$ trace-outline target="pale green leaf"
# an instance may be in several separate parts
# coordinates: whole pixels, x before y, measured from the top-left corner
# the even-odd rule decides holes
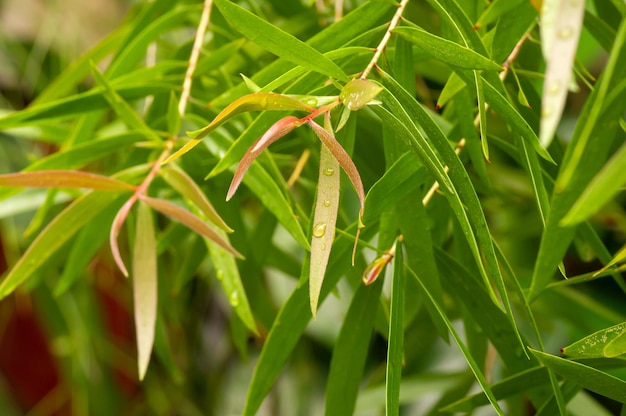
[[[157,265],[156,240],[151,210],[145,203],[139,203],[138,207],[132,268],[133,284],[134,314],[138,355],[138,369],[139,379],[143,380],[146,373],[153,347],[157,312],[157,284],[158,280]]]
[[[600,330],[562,349],[563,354],[570,358],[576,359],[581,358],[589,358],[612,357],[626,353],[626,346],[624,336],[626,333],[626,323],[621,323],[614,326]]]

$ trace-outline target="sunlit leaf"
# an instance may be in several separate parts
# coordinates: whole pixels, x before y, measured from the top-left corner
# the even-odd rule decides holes
[[[238,188],[245,174],[252,163],[264,149],[274,142],[290,132],[301,124],[299,118],[292,116],[288,116],[279,120],[258,139],[244,155],[238,165],[229,188],[226,199],[230,200]]]
[[[192,140],[187,143],[162,163],[168,163],[176,159],[190,150],[198,144],[202,138],[229,119],[234,116],[244,112],[274,110],[289,111],[298,110],[310,112],[314,109],[298,100],[283,95],[267,92],[258,92],[241,97],[230,104],[219,113],[211,123],[202,129],[188,133]]]
[[[343,87],[339,96],[342,102],[348,109],[353,111],[358,110],[368,104],[382,91],[383,87],[367,79],[355,79],[350,81]]]
[[[574,1],[544,0],[541,9],[541,22],[542,50],[547,65],[543,87],[540,138],[541,143],[545,148],[549,145],[555,133],[564,108],[575,56],[582,27],[585,5],[585,1]]]
[[[194,231],[212,241],[236,257],[243,258],[243,256],[226,241],[214,230],[198,217],[190,212],[168,201],[141,195],[140,199],[156,210],[183,224]]]
[[[145,203],[139,203],[138,207],[132,268],[134,311],[138,356],[138,369],[139,379],[143,380],[149,363],[154,341],[157,310],[157,264],[156,241],[151,209]]]
[[[0,186],[15,187],[33,187],[56,188],[83,188],[104,191],[133,191],[135,187],[120,180],[97,174],[79,171],[61,170],[48,170],[44,171],[24,172],[0,175]]]
[[[326,130],[321,126],[312,120],[307,121],[324,145],[330,152],[345,172],[351,181],[358,195],[361,207],[361,211],[360,216],[362,217],[364,210],[364,205],[365,195],[363,185],[358,171],[351,158],[331,133]]]
[[[313,224],[311,244],[310,274],[309,281],[311,311],[314,319],[316,316],[318,301],[330,254],[334,237],[339,201],[340,182],[339,165],[337,161],[323,143],[320,152],[320,163],[318,179],[316,203],[312,224]]]
[[[614,357],[626,353],[626,340],[624,336],[626,333],[626,322],[614,326],[600,330],[566,347],[562,348],[562,353],[568,357],[573,359],[584,358]]]

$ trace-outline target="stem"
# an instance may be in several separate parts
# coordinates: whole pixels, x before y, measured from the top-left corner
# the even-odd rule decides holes
[[[386,47],[389,40],[391,36],[391,31],[397,26],[400,19],[409,0],[402,0],[398,6],[397,10],[389,24],[389,26],[383,38],[377,47],[374,56],[360,76],[361,79],[366,79],[368,75],[375,66],[383,51]]]

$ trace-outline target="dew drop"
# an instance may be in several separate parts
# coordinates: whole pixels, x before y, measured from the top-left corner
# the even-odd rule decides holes
[[[323,205],[325,207],[330,207],[331,205],[331,201],[329,200],[324,200]]]
[[[313,229],[313,236],[319,238],[323,237],[325,233],[327,228],[327,224],[325,223],[326,222],[316,223]]]
[[[323,170],[323,174],[327,176],[332,176],[334,173],[334,169],[332,168],[324,168]]]
[[[230,294],[229,299],[230,302],[233,307],[237,307],[239,304],[239,299],[238,292],[234,292]]]
[[[549,107],[545,107],[547,108],[542,109],[541,113],[541,117],[543,118],[547,118],[551,116],[552,114],[552,108],[548,106]]]
[[[222,270],[217,270],[216,274],[216,278],[219,280],[223,280],[224,276],[224,271]]]
[[[560,28],[557,32],[558,37],[562,39],[566,39],[570,38],[573,34],[573,31],[571,27],[567,26],[566,27]]]
[[[324,243],[322,243],[321,248],[321,250],[326,250],[326,244]]]

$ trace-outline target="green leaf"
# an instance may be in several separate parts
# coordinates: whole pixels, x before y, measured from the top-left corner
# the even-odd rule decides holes
[[[208,247],[215,271],[216,277],[220,283],[228,299],[231,306],[235,311],[237,315],[249,330],[258,336],[258,331],[240,275],[235,259],[230,251],[225,250],[222,246],[209,239],[205,238]],[[224,241],[228,241],[228,237],[223,230],[217,230],[215,231]]]
[[[153,221],[150,208],[145,203],[139,203],[137,217],[132,268],[133,284],[134,314],[138,355],[138,368],[139,380],[143,380],[147,370],[154,342],[157,308],[157,278],[158,274],[157,269],[156,241]]]
[[[371,102],[382,90],[381,86],[371,81],[364,79],[353,79],[346,84],[342,89],[339,97],[344,105],[350,110],[354,111],[358,110]]]
[[[561,358],[532,349],[528,350],[545,366],[553,370],[558,374],[567,379],[571,380],[587,389],[600,395],[617,401],[622,403],[626,403],[626,381],[620,379],[601,371],[583,364]]]
[[[366,361],[368,349],[372,333],[380,295],[382,288],[382,280],[370,286],[359,285],[353,297],[334,348],[326,388],[325,415],[348,415],[353,414]]]
[[[340,178],[339,171],[339,164],[323,143],[320,152],[320,162],[315,209],[313,219],[313,224],[311,244],[310,275],[309,282],[311,311],[315,320],[319,297],[327,266],[333,242],[339,205]]]
[[[220,11],[232,26],[252,41],[278,56],[303,67],[346,82],[349,78],[337,65],[312,47],[294,37],[237,5],[226,0],[215,0],[215,4]]]
[[[135,187],[129,184],[116,179],[101,175],[81,171],[61,170],[45,170],[47,171],[24,172],[0,175],[0,186],[15,187],[32,187],[55,188],[81,188],[92,189],[102,191],[112,191],[116,192],[127,191],[134,191]]]
[[[403,248],[400,240],[400,244],[395,249],[395,255],[391,290],[390,317],[388,343],[386,377],[386,415],[399,415],[400,411],[400,388],[401,384],[403,355],[404,339],[404,295],[405,291],[404,276]]]
[[[626,150],[626,145],[622,145],[621,147],[603,167],[597,175],[593,178],[565,216],[561,222],[562,225],[572,225],[585,220],[593,214],[600,210],[608,201],[621,191],[626,183]]]
[[[51,221],[39,234],[19,260],[9,272],[0,285],[0,299],[7,296],[30,277],[69,240],[100,212],[117,199],[120,195],[110,192],[105,193],[99,192],[92,192],[78,198]]]
[[[562,353],[568,357],[574,359],[585,358],[614,357],[626,353],[625,334],[626,336],[626,323],[621,323],[614,326],[600,330],[562,349]]]
[[[500,71],[503,69],[501,66],[473,50],[467,47],[462,46],[454,42],[429,33],[420,28],[403,26],[394,29],[392,33],[398,34],[416,45],[437,59],[452,66],[467,69],[475,69]]]

